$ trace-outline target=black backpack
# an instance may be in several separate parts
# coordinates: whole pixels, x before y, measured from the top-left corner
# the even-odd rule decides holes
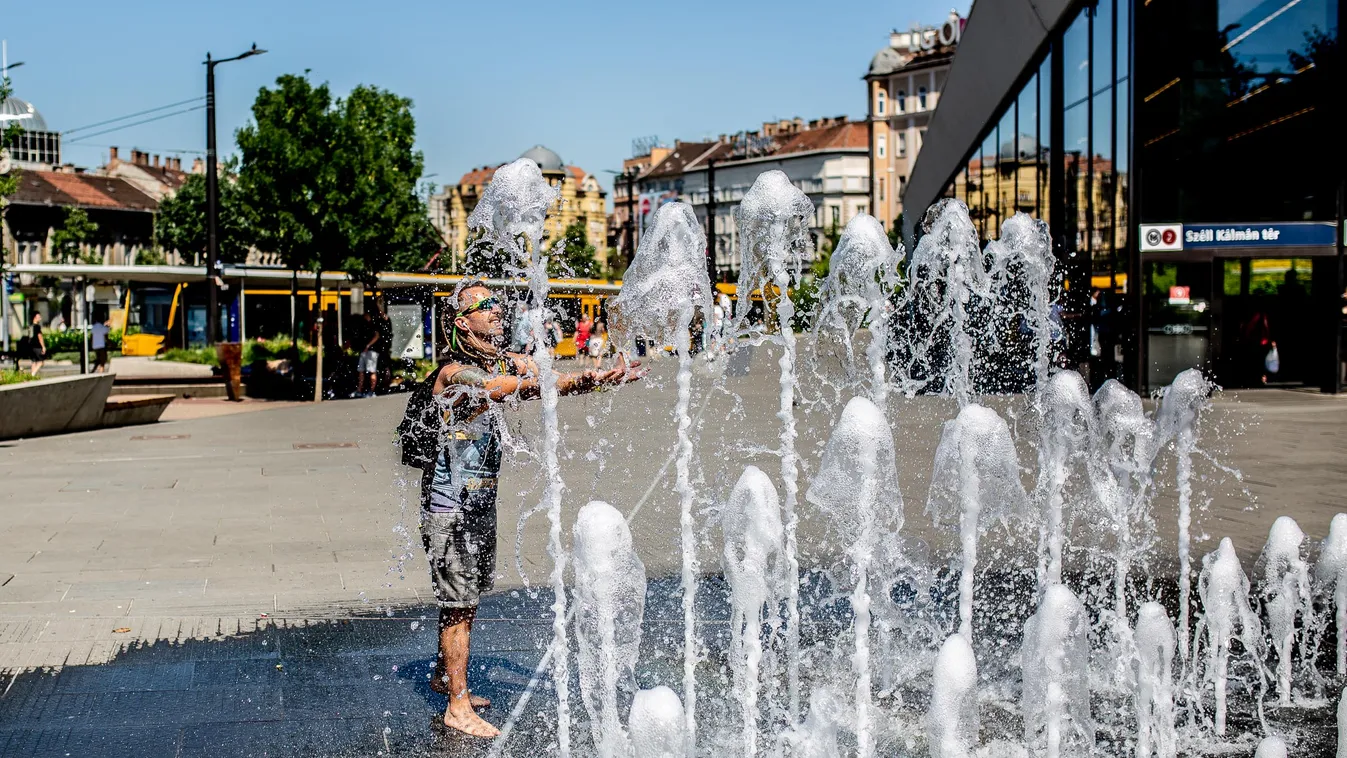
[[[438,456],[442,422],[441,410],[434,396],[435,379],[446,363],[442,363],[422,381],[417,383],[409,396],[403,418],[396,429],[401,450],[401,464],[427,472],[433,471]]]

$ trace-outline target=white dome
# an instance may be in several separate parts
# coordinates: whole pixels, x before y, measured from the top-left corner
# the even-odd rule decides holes
[[[36,132],[45,132],[49,131],[44,119],[34,106],[23,100],[12,96],[0,103],[0,121],[6,125],[12,121],[17,121],[25,131]]]
[[[527,158],[535,162],[543,172],[558,172],[564,170],[564,164],[560,156],[555,152],[541,145],[536,145],[522,154],[519,158]]]

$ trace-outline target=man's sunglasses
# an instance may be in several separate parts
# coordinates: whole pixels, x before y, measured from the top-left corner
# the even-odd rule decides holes
[[[497,308],[502,306],[501,301],[494,296],[489,296],[474,304],[463,309],[459,312],[458,316],[465,316],[478,311]]]

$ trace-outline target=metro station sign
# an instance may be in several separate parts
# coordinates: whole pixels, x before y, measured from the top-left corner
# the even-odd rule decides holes
[[[1279,223],[1183,224],[1142,224],[1139,228],[1139,245],[1141,252],[1173,252],[1190,249],[1253,248],[1315,247],[1333,247],[1336,243],[1336,231],[1332,222],[1285,222]]]

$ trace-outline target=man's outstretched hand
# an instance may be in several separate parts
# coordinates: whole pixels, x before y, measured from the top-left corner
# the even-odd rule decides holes
[[[619,354],[617,363],[611,368],[606,371],[596,372],[595,382],[598,386],[615,386],[640,380],[647,375],[648,369],[644,368],[638,360],[628,363],[625,354]]]
[[[603,371],[593,370],[588,370],[572,375],[571,392],[589,392],[602,387],[615,386],[640,380],[647,375],[648,370],[640,365],[639,361],[628,362],[625,355],[619,355],[618,361],[612,368]]]

